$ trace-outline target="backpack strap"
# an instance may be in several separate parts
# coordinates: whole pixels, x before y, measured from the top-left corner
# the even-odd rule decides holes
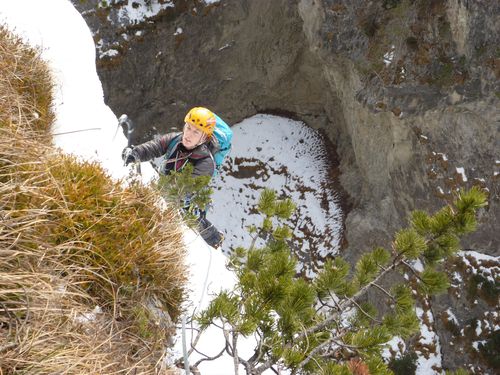
[[[177,148],[181,141],[182,133],[180,133],[171,140],[167,146],[167,149],[164,155],[161,164],[160,171],[161,175],[166,173],[166,166],[170,163],[174,163],[174,171],[178,161],[185,160],[183,166],[179,169],[182,169],[185,164],[187,160],[191,155],[191,153],[184,156],[180,158],[176,157],[173,157],[176,152]]]
[[[217,172],[218,172],[218,168],[217,163],[216,163],[213,155],[211,151],[209,149],[209,152],[208,152],[213,163],[214,167],[213,177],[216,176]]]
[[[182,166],[179,170],[182,170],[186,163],[193,153],[191,152],[181,157],[174,156],[181,141],[182,137],[182,133],[174,137],[170,142],[167,147],[167,151],[165,153],[162,161],[162,165],[160,169],[161,173],[165,174],[166,165],[174,162],[174,170],[176,167],[178,162],[184,160],[184,164]],[[214,157],[212,150],[207,146],[207,152],[214,166],[214,171],[213,176],[217,175],[218,167]]]
[[[166,159],[170,159],[175,151],[181,140],[182,134],[183,133],[180,133],[172,139],[169,143],[167,147],[167,150],[164,157]]]

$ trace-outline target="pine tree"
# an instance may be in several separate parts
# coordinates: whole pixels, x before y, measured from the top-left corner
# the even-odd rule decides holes
[[[195,225],[197,216],[197,211],[206,209],[211,200],[211,195],[213,191],[208,185],[211,178],[210,176],[192,176],[194,167],[188,162],[183,169],[179,171],[173,171],[166,175],[161,175],[158,184],[158,188],[167,202],[179,208],[183,215],[187,223],[191,226]]]
[[[395,336],[407,338],[418,331],[419,324],[415,311],[415,297],[408,285],[398,284],[388,290],[382,286],[381,279],[388,273],[395,270],[408,270],[416,277],[419,294],[430,295],[445,291],[449,284],[447,277],[441,268],[442,261],[459,251],[459,237],[476,229],[476,211],[486,205],[486,195],[477,188],[458,193],[454,204],[443,208],[433,215],[418,210],[412,213],[409,226],[396,233],[390,250],[377,248],[361,257],[353,268],[340,257],[328,260],[315,279],[309,282],[297,276],[296,269],[297,261],[291,254],[288,245],[292,229],[281,223],[293,213],[295,204],[289,199],[278,199],[274,191],[263,190],[257,209],[262,215],[262,223],[249,229],[253,239],[248,248],[236,248],[227,266],[237,274],[237,284],[234,289],[221,292],[197,318],[202,332],[212,324],[220,328],[227,344],[222,350],[234,358],[235,373],[238,373],[238,365],[243,365],[247,374],[258,374],[277,365],[290,369],[292,374],[363,374],[382,375],[391,373],[381,356],[385,343]],[[388,301],[390,311],[382,314],[369,304],[360,302],[368,291],[377,289]],[[253,355],[243,359],[238,352],[238,343],[241,337],[255,336],[258,342]],[[411,264],[418,259],[425,265],[421,272]],[[258,237],[265,240],[265,246],[256,247]]]

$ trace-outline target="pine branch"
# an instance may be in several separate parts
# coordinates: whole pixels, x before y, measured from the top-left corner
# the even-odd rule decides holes
[[[346,261],[334,263],[340,267],[340,272],[334,267],[319,278],[316,288],[320,304],[329,310],[324,314],[319,307],[314,313],[314,301],[298,298],[293,285],[291,297],[281,306],[280,301],[286,294],[284,285],[278,284],[274,289],[268,274],[246,274],[245,263],[242,256],[234,265],[234,269],[242,272],[242,290],[234,292],[236,300],[231,299],[229,321],[223,321],[222,331],[225,339],[225,351],[233,358],[236,375],[240,364],[244,366],[247,374],[258,375],[273,367],[284,356],[295,374],[321,360],[325,355],[342,351],[369,353],[373,346],[382,342],[398,329],[411,333],[414,328],[412,310],[414,299],[408,288],[401,284],[390,290],[384,288],[380,283],[386,275],[398,268],[407,267],[424,285],[429,293],[439,292],[447,285],[441,272],[427,268],[421,276],[408,261],[422,257],[425,261],[436,262],[456,251],[458,238],[473,229],[470,217],[474,208],[480,203],[478,197],[470,197],[455,210],[450,207],[444,208],[432,217],[417,212],[408,228],[400,230],[395,236],[391,252],[381,248],[377,248],[357,261],[355,274],[348,282],[349,266]],[[272,218],[283,219],[292,209],[288,202],[277,201],[275,193],[268,191],[260,197],[258,210],[266,216],[260,227],[251,226],[251,241],[247,263],[249,271],[258,272],[263,260],[254,254],[258,238],[269,243],[262,251],[275,255],[277,269],[281,270],[288,260],[280,258],[283,247],[281,241],[288,237],[285,227],[274,228]],[[277,323],[257,313],[256,320],[263,319],[261,323],[238,318],[238,306],[241,318],[241,310],[247,298],[263,298],[266,304],[278,303],[277,311],[284,310],[283,319]],[[377,320],[378,314],[359,302],[369,291],[378,289],[393,302],[396,314]],[[255,331],[258,346],[248,360],[240,358],[237,347],[241,332],[248,333]],[[351,309],[356,310],[358,319],[363,329],[357,330],[355,326],[342,327],[342,317]],[[352,333],[354,346],[345,343],[344,337]],[[261,288],[255,288],[258,275],[260,284]],[[270,342],[264,341],[271,330]],[[285,341],[276,342],[275,336]],[[364,327],[375,323],[372,329]],[[249,309],[256,310],[252,302]],[[297,288],[306,294],[310,291]],[[308,310],[304,307],[304,300],[307,304]]]
[[[258,345],[258,349],[254,351],[254,354],[248,360],[248,362],[254,364],[254,363],[258,363],[262,357],[263,353],[262,349],[263,343],[263,338],[259,331],[258,330],[255,332],[259,337],[258,341],[257,339]]]
[[[212,361],[217,359],[222,356],[226,348],[223,348],[218,354],[212,357],[210,357],[204,354],[197,351],[200,355],[203,355],[207,358],[203,358],[199,360],[192,366],[197,367],[204,361]]]
[[[318,296],[319,303],[322,305],[316,309],[316,313],[318,313],[321,308],[326,307],[328,307],[330,309],[334,309],[335,307],[322,300],[322,298]]]
[[[423,281],[422,280],[420,276],[416,270],[414,269],[412,265],[407,262],[403,260],[402,264],[406,266],[413,274],[415,277],[419,279],[419,281]]]
[[[341,309],[343,309],[348,306],[347,302],[354,300],[356,300],[365,294],[371,287],[371,286],[375,284],[384,276],[390,271],[394,270],[398,266],[404,261],[403,255],[399,254],[394,258],[392,265],[386,268],[382,268],[382,272],[377,275],[374,280],[373,280],[360,289],[351,299],[343,301],[339,304]]]
[[[197,367],[193,365],[189,367],[190,372],[194,375],[201,375],[201,373]]]
[[[191,355],[197,344],[202,334],[202,332],[201,330],[197,330],[197,334],[194,340],[192,340],[192,335],[191,338],[191,347],[187,354],[188,358]],[[191,326],[192,330],[196,330],[195,329],[193,326],[193,320],[191,320]]]
[[[372,286],[377,287],[385,293],[393,298],[390,294],[378,285],[378,281],[382,278],[389,272],[393,270],[402,264],[408,267],[418,276],[415,271],[405,260],[404,254],[398,253],[393,260],[392,264],[388,268],[381,267],[381,272],[370,282],[364,286],[352,297],[337,304],[340,312],[351,305],[355,305],[360,308],[356,301],[368,291]],[[296,340],[300,340],[306,336],[317,332],[323,330],[336,321],[338,317],[338,313],[334,313],[321,322],[310,328],[305,332],[298,333],[294,338]],[[438,235],[434,235],[426,241],[427,245],[438,239]],[[360,310],[365,313],[361,308]]]
[[[253,250],[255,246],[257,239],[260,238],[263,233],[263,231],[262,229],[258,229],[260,230],[253,236],[251,244],[249,248],[247,249],[252,250]]]
[[[259,237],[259,236],[257,233],[254,237],[253,235],[252,241],[248,249],[251,250],[253,250],[256,242]]]
[[[304,360],[298,364],[296,368],[292,371],[292,375],[294,375],[308,363],[312,360],[314,360],[314,356],[330,345],[334,344],[340,347],[343,347],[355,350],[359,349],[358,347],[339,342],[336,340],[342,339],[345,333],[336,336],[328,340],[314,348]]]
[[[374,286],[385,294],[390,298],[393,300],[394,300],[394,297],[386,290],[381,286],[376,283],[373,283]],[[404,264],[404,261],[403,262]]]
[[[337,311],[340,311],[340,307],[337,300],[339,298],[334,295],[333,296],[331,291],[329,291],[330,298],[331,298],[335,305],[335,309],[336,307]]]
[[[331,359],[332,357],[335,358],[345,357],[347,353],[352,354],[356,354],[359,349],[359,347],[351,345],[345,344],[344,342],[340,342],[333,340],[332,344],[332,349],[328,351],[325,351],[319,356],[324,359],[327,358]]]
[[[353,301],[350,297],[351,302],[366,316],[373,321],[380,324],[381,323],[382,323],[381,321],[373,317],[368,313],[354,300]]]
[[[394,259],[392,265],[386,268],[383,268],[381,272],[376,276],[374,280],[367,284],[357,292],[354,296],[339,303],[338,306],[339,311],[344,311],[348,306],[354,305],[354,301],[358,299],[366,293],[372,285],[376,283],[384,276],[390,271],[394,269],[404,261],[401,255],[397,255]],[[306,332],[302,332],[298,334],[294,337],[295,340],[299,340],[303,338],[307,335],[310,335],[323,330],[336,321],[340,313],[336,312],[325,319],[321,322],[309,328]]]
[[[209,356],[203,353],[194,347],[193,346],[191,351],[190,349],[190,354],[188,354],[188,356],[192,354],[193,351],[200,355],[201,355],[207,358],[207,359],[211,358]],[[182,358],[179,358],[179,360],[182,360]],[[224,348],[222,351],[223,351],[226,349]]]
[[[229,336],[229,332],[225,329],[223,329],[223,333],[226,343],[226,350],[227,352],[230,356],[234,356],[234,352],[230,342]]]
[[[253,367],[251,364],[242,358],[238,356],[237,360],[244,366],[247,374],[251,374]]]
[[[266,362],[264,362],[261,366],[254,369],[252,375],[259,375],[263,373],[265,371],[271,368],[275,361],[273,358],[269,358]]]
[[[238,375],[239,369],[239,359],[237,347],[238,335],[236,332],[233,332],[232,336],[233,340],[232,339],[233,351],[233,359],[235,375]]]
[[[328,340],[314,348],[303,361],[299,363],[297,367],[292,371],[291,375],[296,375],[298,371],[302,368],[313,359],[314,356],[332,343],[332,340]]]

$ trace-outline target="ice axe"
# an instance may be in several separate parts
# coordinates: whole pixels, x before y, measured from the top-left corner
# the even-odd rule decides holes
[[[128,152],[132,152],[131,151],[133,147],[132,140],[132,136],[135,130],[135,126],[133,122],[130,120],[126,114],[122,114],[120,117],[118,122],[119,126],[121,126],[127,137],[127,146]],[[138,175],[141,175],[141,169],[140,162],[136,162],[134,163],[133,164],[133,168]]]

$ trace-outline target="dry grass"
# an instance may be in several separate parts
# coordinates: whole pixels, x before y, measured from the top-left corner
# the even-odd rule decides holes
[[[38,50],[26,47],[19,38],[13,35],[4,27],[0,24],[0,88],[1,92],[0,101],[0,127],[13,126],[18,129],[26,127],[36,132],[39,136],[43,134],[47,135],[50,131],[50,127],[54,119],[54,114],[52,110],[52,81],[48,67],[40,58],[40,54]]]
[[[49,71],[36,53],[0,27],[0,374],[139,374],[160,373],[165,346],[173,328],[168,318],[177,319],[184,294],[185,274],[184,257],[185,249],[181,239],[180,219],[174,210],[159,210],[158,203],[160,198],[157,193],[141,185],[125,188],[118,182],[114,181],[96,164],[79,161],[72,157],[59,154],[50,144],[50,128],[54,118],[51,108],[51,83]],[[168,314],[162,317],[158,314],[160,310]]]

